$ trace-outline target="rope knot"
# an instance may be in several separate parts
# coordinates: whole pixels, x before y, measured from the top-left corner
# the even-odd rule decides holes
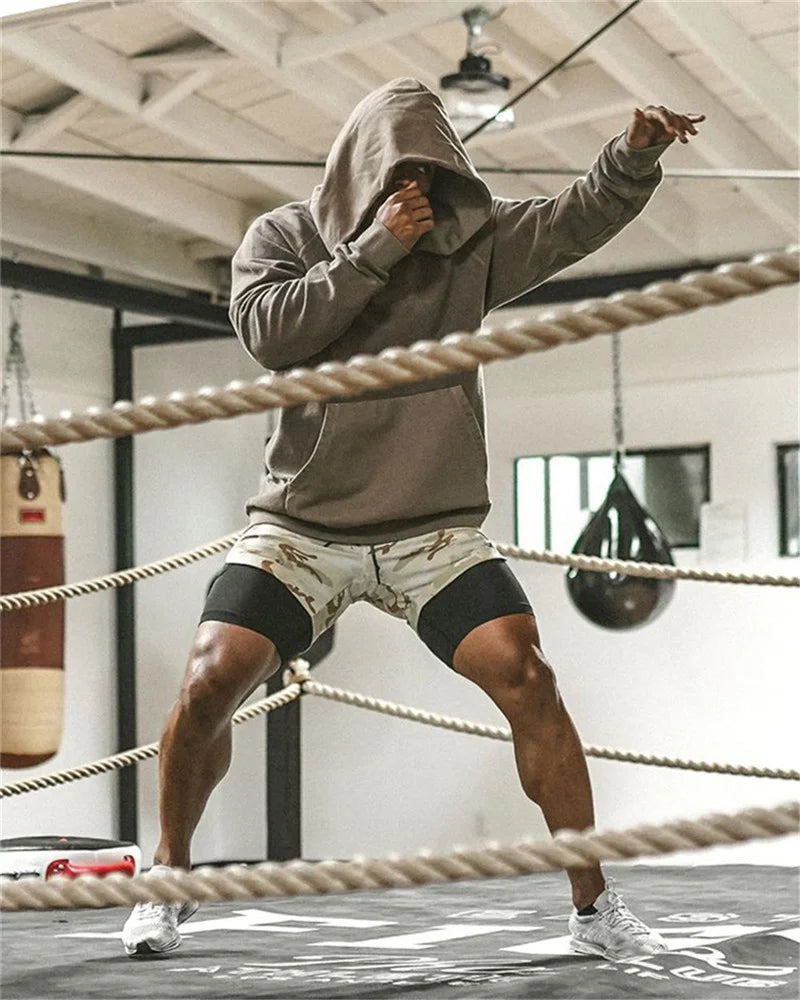
[[[303,684],[311,679],[310,668],[309,662],[300,658],[292,660],[284,671],[282,676],[284,687],[293,684],[298,684],[302,687]]]

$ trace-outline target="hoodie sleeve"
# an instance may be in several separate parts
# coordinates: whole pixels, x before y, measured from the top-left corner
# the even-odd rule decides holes
[[[623,133],[606,144],[590,171],[554,197],[517,200],[494,199],[495,230],[487,288],[486,310],[490,310],[521,295],[562,269],[601,247],[623,229],[644,207],[661,180],[662,172],[657,160],[670,143],[662,144],[639,150],[629,146]]]
[[[238,337],[249,354],[264,367],[271,370],[280,370],[305,362],[341,336],[363,310],[373,295],[388,282],[390,268],[409,252],[380,222],[374,222],[354,241],[334,247],[332,260],[320,262],[307,269],[278,229],[262,216],[250,228],[233,258],[230,318]]]

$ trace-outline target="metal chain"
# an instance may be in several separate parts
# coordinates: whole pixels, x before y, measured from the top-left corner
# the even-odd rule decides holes
[[[623,422],[623,405],[621,355],[621,337],[619,331],[614,331],[611,336],[612,362],[613,415],[614,451],[614,472],[619,473],[624,463],[625,453]]]
[[[30,377],[22,341],[22,328],[21,321],[22,295],[16,290],[11,294],[10,309],[9,342],[4,362],[2,388],[2,423],[7,421],[11,400],[11,384],[13,379],[16,384],[21,421],[28,421],[39,415],[35,404],[30,383]]]

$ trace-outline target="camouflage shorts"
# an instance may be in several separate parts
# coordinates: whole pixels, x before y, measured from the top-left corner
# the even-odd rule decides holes
[[[307,611],[312,621],[314,640],[330,627],[348,606],[357,601],[365,601],[395,617],[403,618],[416,630],[420,611],[428,601],[468,569],[485,561],[502,559],[500,553],[480,530],[469,527],[446,528],[406,539],[375,544],[351,545],[319,541],[270,524],[255,524],[245,530],[229,552],[225,563],[252,566],[273,575],[291,591]]]

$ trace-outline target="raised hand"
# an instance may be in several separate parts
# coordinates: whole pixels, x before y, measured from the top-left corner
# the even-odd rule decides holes
[[[627,142],[632,147],[638,149],[671,141],[677,138],[683,144],[689,143],[689,136],[698,134],[696,125],[704,121],[706,116],[702,114],[678,114],[663,106],[654,106],[650,105],[642,109],[636,108],[626,133]]]
[[[423,234],[432,230],[434,225],[433,214],[428,198],[422,194],[417,181],[403,181],[401,189],[391,194],[376,211],[376,218],[410,251]]]

